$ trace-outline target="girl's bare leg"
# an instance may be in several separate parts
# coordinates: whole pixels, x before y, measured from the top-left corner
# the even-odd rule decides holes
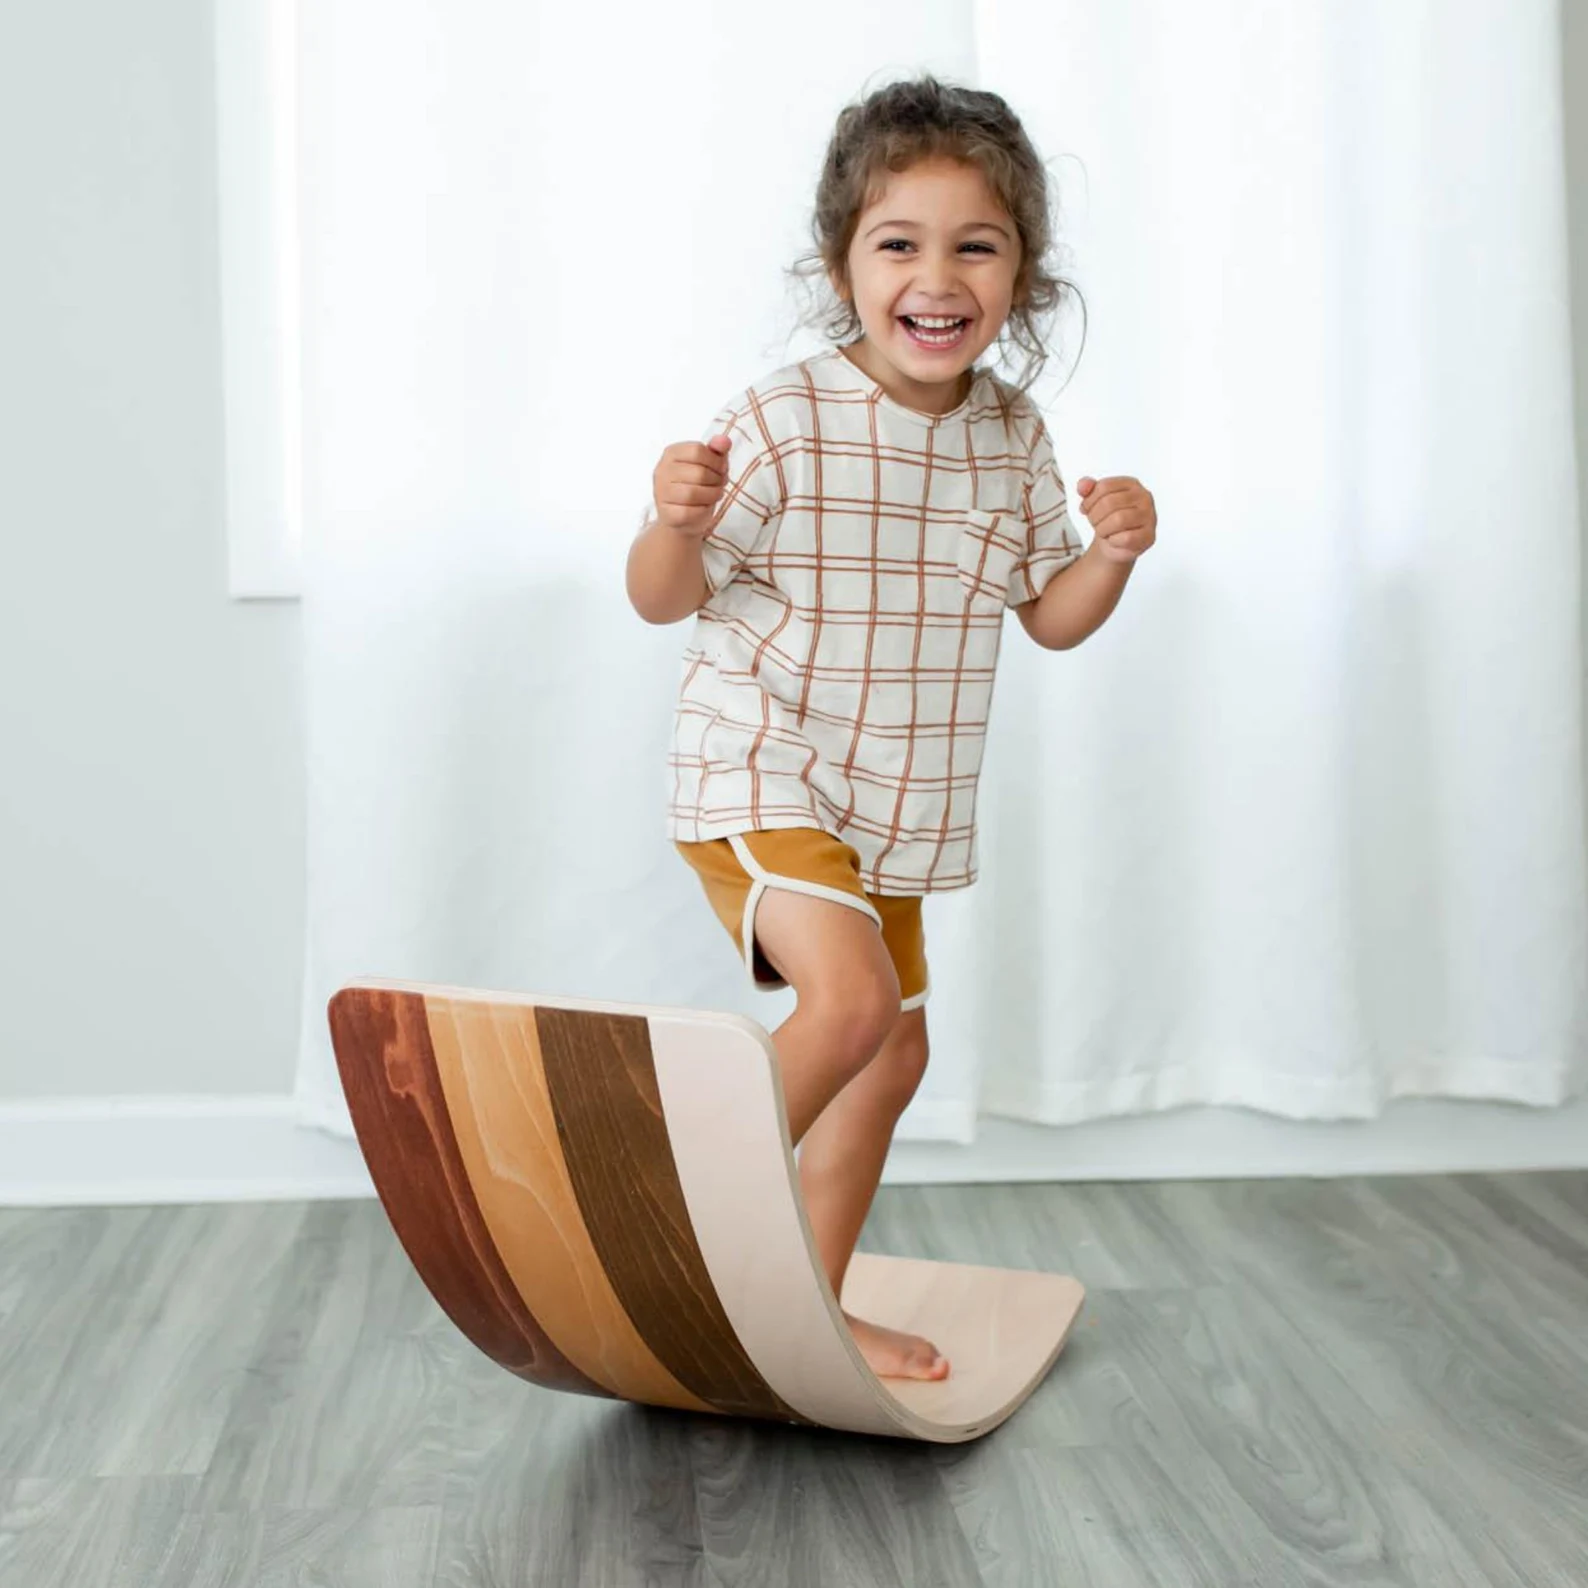
[[[919,1084],[926,1063],[927,1045],[924,1009],[902,1012],[876,1056],[823,1111],[805,1137],[800,1154],[800,1173],[807,1209],[820,1254],[836,1296],[841,1294],[844,1277],[880,1180],[896,1123]],[[890,1376],[942,1378],[950,1369],[931,1342],[919,1337],[891,1330],[847,1314],[857,1342],[875,1372]]]
[[[768,889],[757,909],[755,934],[765,955],[798,994],[797,1011],[773,1033],[792,1139],[801,1144],[801,1179],[820,1255],[837,1293],[876,1188],[896,1120],[918,1083],[925,1056],[923,1019],[900,1015],[898,980],[874,920],[851,907],[783,889]],[[929,1341],[850,1318],[857,1344],[875,1371],[893,1376],[942,1378],[949,1368]]]

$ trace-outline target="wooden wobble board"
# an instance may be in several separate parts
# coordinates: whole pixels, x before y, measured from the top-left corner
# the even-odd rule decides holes
[[[862,1360],[820,1264],[801,1199],[773,1046],[761,1025],[734,1015],[363,979],[338,989],[328,1008],[333,1045],[359,1143],[396,1234],[434,1297],[465,1336],[504,1367],[543,1386],[652,1404],[938,1442],[971,1440],[998,1426],[1030,1395],[1054,1362],[1082,1305],[1083,1289],[1071,1276],[855,1254],[842,1301],[853,1313],[933,1338],[954,1366],[944,1382],[879,1379]]]

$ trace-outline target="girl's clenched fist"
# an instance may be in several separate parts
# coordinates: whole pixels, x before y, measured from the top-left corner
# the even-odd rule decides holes
[[[718,434],[705,444],[693,442],[676,443],[665,448],[653,474],[653,493],[657,520],[685,536],[701,539],[708,533],[726,483],[731,436]]]

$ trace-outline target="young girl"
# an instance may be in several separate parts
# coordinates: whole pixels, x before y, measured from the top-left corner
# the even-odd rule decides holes
[[[669,830],[760,988],[794,987],[798,1007],[773,1036],[812,1230],[836,1296],[879,1181],[895,1125],[924,1073],[928,982],[920,899],[976,880],[975,793],[1006,605],[1044,649],[1072,648],[1106,621],[1157,527],[1153,497],[1135,478],[1080,479],[1081,507],[1095,534],[1083,554],[1043,420],[1025,390],[1043,360],[1041,321],[1064,287],[1044,266],[1050,238],[1044,167],[1003,99],[924,78],[883,88],[839,116],[815,199],[813,268],[836,296],[827,328],[840,345],[761,378],[720,412],[705,441],[667,446],[653,474],[654,507],[628,555],[627,594],[642,618],[666,624],[696,613],[675,719]],[[950,1368],[931,1342],[849,1317],[859,1349],[879,1374],[941,1379]],[[1006,330],[1028,356],[1020,387],[976,363]]]

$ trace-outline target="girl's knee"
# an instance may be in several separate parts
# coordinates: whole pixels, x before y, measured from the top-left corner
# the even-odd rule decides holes
[[[896,1014],[894,1026],[872,1063],[878,1094],[901,1112],[914,1096],[923,1078],[928,1064],[929,1048],[924,1011],[915,1010]]]
[[[889,961],[883,967],[865,971],[856,970],[823,987],[808,991],[801,1001],[824,1029],[828,1045],[845,1070],[856,1075],[876,1057],[900,1019],[898,980]]]

